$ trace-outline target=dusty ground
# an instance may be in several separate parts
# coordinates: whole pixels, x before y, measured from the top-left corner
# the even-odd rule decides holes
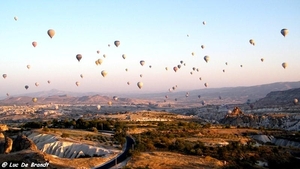
[[[147,153],[142,153],[137,157],[133,157],[127,164],[128,167],[144,167],[148,165],[150,169],[184,169],[182,168],[189,169],[205,169],[216,168],[220,168],[224,165],[223,162],[208,156],[207,157],[203,157],[187,155],[183,155],[178,153],[168,152],[151,152]]]

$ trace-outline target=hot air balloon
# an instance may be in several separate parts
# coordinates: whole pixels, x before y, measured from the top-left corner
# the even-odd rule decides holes
[[[108,44],[108,47],[110,47],[110,44]]]
[[[223,72],[225,72],[225,69],[223,69]]]
[[[101,108],[101,106],[99,105],[97,105],[97,110],[100,110]]]
[[[298,99],[296,97],[293,101],[293,102],[295,105],[298,104]]]
[[[165,98],[168,98],[168,95],[165,95]]]
[[[222,99],[221,95],[220,97],[219,95],[219,99]]]
[[[123,59],[126,59],[126,55],[124,53],[122,56]]]
[[[288,65],[285,61],[283,64],[282,62],[282,67],[285,69]]]
[[[193,73],[194,72],[190,72],[191,76]]]
[[[168,67],[165,67],[165,70],[168,70]]]
[[[149,64],[149,68],[152,68],[151,64],[150,66]]]
[[[28,85],[25,85],[25,86],[26,91],[29,87]]]
[[[128,68],[126,68],[125,71],[128,71]]]
[[[83,78],[83,74],[80,74],[80,77]]]
[[[37,102],[37,98],[32,98],[32,100],[34,103]]]
[[[9,93],[7,93],[6,94],[9,98]]]
[[[204,105],[205,105],[206,102],[203,100],[201,104]]]
[[[77,53],[76,58],[78,61],[79,63],[82,58],[82,55],[80,54],[78,54]]]
[[[37,82],[36,81],[35,86],[39,86],[39,83]]]
[[[196,71],[199,72],[199,68],[197,68]]]
[[[75,82],[76,86],[79,86],[81,84],[77,81]]]
[[[95,62],[96,65],[99,65],[99,63],[97,59]]]
[[[201,95],[198,95],[198,98],[201,98]]]
[[[108,105],[111,106],[112,104],[112,102],[110,101],[108,101]]]
[[[107,73],[107,71],[103,70],[101,73],[102,76],[105,77],[106,77]]]
[[[208,83],[204,83],[204,86],[207,87],[208,87]]]
[[[98,64],[102,65],[101,64],[103,63],[103,59],[99,59],[97,60]]]
[[[3,74],[3,75],[4,80],[7,76],[7,74]]]
[[[178,69],[177,67],[173,67],[173,69],[176,73]]]
[[[250,44],[254,46],[255,45],[255,41],[252,39],[249,40]]]
[[[180,64],[183,64],[183,61],[180,61]]]
[[[175,98],[175,101],[177,101],[177,98]]]
[[[18,19],[18,17],[15,16],[14,19],[16,22]]]
[[[100,52],[101,51],[97,50],[97,54],[100,54]]]
[[[289,33],[288,29],[283,29],[282,28],[281,33],[284,37]]]
[[[51,82],[50,80],[47,81],[49,85]]]
[[[143,83],[142,82],[138,82],[137,85],[140,90],[143,86]]]
[[[120,41],[116,40],[114,43],[117,48],[120,44]]]
[[[140,63],[142,66],[146,63],[145,62],[144,60],[141,60]]]
[[[265,61],[264,60],[264,58],[261,58],[261,62]]]
[[[204,49],[206,47],[203,45],[201,45],[201,48]]]
[[[104,54],[103,53],[103,57],[106,58],[106,55]]]
[[[53,29],[49,29],[47,32],[50,38],[53,38],[55,34],[55,31]]]
[[[194,71],[197,69],[194,67],[191,69]]]
[[[240,67],[243,67],[243,65],[240,65]]]
[[[194,52],[191,53],[193,57],[195,54]]]
[[[128,85],[130,85],[130,82],[127,82]]]
[[[200,78],[199,76],[199,80],[202,80],[201,76]]]
[[[181,67],[181,65],[177,65],[178,69],[182,68]]]
[[[186,66],[186,63],[182,64],[185,66]]]
[[[206,25],[206,22],[205,21],[201,22],[204,24],[202,25]]]
[[[229,65],[227,64],[229,63],[225,62],[226,65]]]
[[[113,96],[113,100],[117,101],[118,99],[118,97],[117,96]]]
[[[140,77],[143,77],[142,73],[141,75],[140,73]]]
[[[37,42],[35,41],[33,42],[32,43],[33,47],[36,47],[37,46]]]
[[[208,64],[208,62],[210,59],[210,57],[206,55],[204,58],[204,59]]]

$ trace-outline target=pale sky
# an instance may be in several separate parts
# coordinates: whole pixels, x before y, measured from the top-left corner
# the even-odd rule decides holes
[[[249,1],[231,0],[198,1],[194,0],[164,0],[92,1],[59,0],[49,1],[12,1],[2,1],[0,8],[1,12],[0,40],[1,44],[0,71],[1,75],[7,74],[7,78],[0,78],[0,98],[8,93],[12,95],[57,89],[76,92],[135,93],[165,92],[177,84],[177,91],[186,91],[205,88],[204,83],[208,83],[208,88],[243,86],[249,86],[276,82],[295,81],[300,81],[300,1],[296,0],[283,1],[275,0],[253,0]],[[182,59],[186,65],[174,73],[173,67],[179,65]],[[52,40],[47,34],[48,29],[54,29],[56,33]],[[286,27],[290,33],[285,37],[281,36],[280,30]],[[83,58],[79,63],[76,59],[76,54],[82,54]],[[100,58],[104,60],[102,65],[96,65],[95,61]],[[105,78],[101,76],[101,70],[105,70],[109,73]],[[136,84],[140,81],[144,83],[143,89],[139,89]],[[114,40],[119,40],[121,44],[118,48],[114,46]],[[210,60],[207,64],[203,59],[205,55],[210,56]],[[255,40],[255,47],[249,43],[250,38]],[[282,62],[287,62],[288,66],[285,70],[282,66]],[[140,66],[140,60],[145,60],[145,66]],[[38,42],[36,47],[31,46],[33,41]],[[127,58],[123,59],[121,54],[126,54]],[[25,68],[27,64],[31,65],[30,69]],[[191,70],[198,67],[199,72]],[[76,81],[80,82],[80,86],[75,85]],[[29,89],[25,90],[25,85],[29,85]],[[16,22],[13,17],[19,17]],[[108,57],[103,59],[103,53]],[[46,80],[52,81],[49,85]],[[264,62],[259,61],[264,57]],[[167,72],[164,67],[169,67]],[[37,81],[39,86],[34,86]],[[79,77],[82,73],[84,78]],[[201,24],[205,21],[206,25]],[[202,44],[205,48],[201,49]]]

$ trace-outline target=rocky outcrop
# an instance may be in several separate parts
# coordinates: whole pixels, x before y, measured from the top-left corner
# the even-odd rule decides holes
[[[24,135],[19,134],[14,140],[13,143],[12,147],[12,151],[15,151],[13,152],[27,149],[36,150],[37,150],[37,148],[33,141],[32,141],[29,139]]]
[[[8,129],[7,125],[3,124],[0,124],[0,131],[7,131]]]
[[[5,139],[4,149],[4,153],[6,154],[10,153],[12,149],[13,141],[11,138],[7,137]]]
[[[114,151],[106,149],[102,147],[92,146],[86,144],[70,142],[66,141],[59,141],[57,137],[53,135],[44,134],[32,133],[32,134],[28,136],[37,145],[38,149],[45,153],[55,155],[62,158],[72,158],[85,157],[90,156],[88,157],[99,156],[106,156],[110,154],[114,153]]]

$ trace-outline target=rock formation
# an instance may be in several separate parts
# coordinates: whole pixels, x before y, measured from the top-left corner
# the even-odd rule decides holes
[[[12,149],[13,141],[11,138],[7,137],[5,137],[4,152],[6,154],[10,153]]]
[[[37,148],[35,144],[32,142],[34,141],[32,141],[25,136],[25,135],[20,134],[14,139],[12,147],[12,151],[20,151],[26,149],[37,150]]]
[[[3,124],[0,124],[0,132],[3,131],[7,131],[8,129],[7,125]]]

